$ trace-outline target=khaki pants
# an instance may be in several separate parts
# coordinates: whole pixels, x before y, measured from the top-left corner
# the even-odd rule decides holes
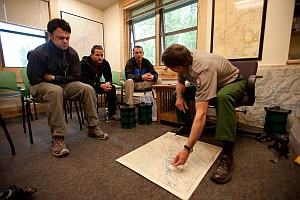
[[[124,85],[125,91],[125,100],[126,104],[133,105],[133,94],[135,90],[138,91],[146,90],[151,89],[153,84],[155,84],[155,81],[148,81],[138,82],[134,82],[133,79],[127,79]]]
[[[43,82],[39,84],[30,87],[30,93],[39,101],[44,103],[48,103],[48,122],[51,132],[52,136],[63,136],[66,132],[66,123],[64,118],[64,114],[63,103],[64,97],[68,99],[74,99],[79,96],[84,110],[84,117],[87,122],[89,127],[98,125],[98,118],[96,110],[96,97],[94,89],[90,86],[79,81],[75,81],[70,83],[59,85]]]

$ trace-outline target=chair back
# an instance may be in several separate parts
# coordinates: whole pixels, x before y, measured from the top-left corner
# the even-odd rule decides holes
[[[253,106],[253,105],[255,101],[255,88],[256,74],[258,66],[258,65],[257,61],[235,61],[231,62],[234,66],[238,68],[240,72],[239,73],[246,78],[247,82],[247,87],[245,93],[245,94],[240,101],[239,101],[237,106]]]
[[[18,91],[19,93],[19,86],[18,88],[17,83],[16,74],[13,72],[5,71],[1,71],[3,72],[0,72],[0,89],[5,89],[14,91]]]
[[[29,96],[30,92],[29,94],[30,84],[27,74],[27,68],[21,68],[20,70],[20,74],[23,81],[24,85],[25,88],[21,91],[23,96]]]
[[[120,72],[114,71],[112,71],[112,83],[117,85],[121,86],[122,84],[120,80]]]
[[[256,75],[257,71],[258,65],[257,61],[232,61],[231,63],[236,67],[239,69],[241,75],[245,77],[246,79],[249,78],[250,75]]]

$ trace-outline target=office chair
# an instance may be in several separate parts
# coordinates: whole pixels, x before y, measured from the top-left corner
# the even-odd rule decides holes
[[[258,65],[257,61],[231,61],[232,64],[239,69],[239,74],[243,76],[247,81],[246,89],[245,89],[243,97],[239,100],[236,106],[236,112],[241,112],[245,115],[247,113],[247,109],[239,109],[242,107],[249,106],[253,106],[255,102],[255,85],[257,78],[262,78],[262,76],[256,75],[257,71]],[[211,128],[215,126],[213,126],[209,126],[205,128]],[[212,108],[215,106],[209,105],[210,108]]]

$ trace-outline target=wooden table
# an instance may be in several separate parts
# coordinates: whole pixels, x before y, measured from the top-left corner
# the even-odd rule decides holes
[[[153,88],[156,92],[157,112],[157,119],[160,124],[162,120],[163,121],[167,121],[170,122],[177,123],[177,119],[176,114],[175,107],[171,102],[172,94],[175,90],[176,89],[176,85],[172,84],[161,84],[159,85],[153,85]]]

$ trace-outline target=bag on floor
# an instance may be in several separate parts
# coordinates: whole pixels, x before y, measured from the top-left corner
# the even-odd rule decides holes
[[[157,121],[157,108],[156,101],[153,97],[153,96],[145,94],[146,95],[144,95],[140,97],[140,101],[147,104],[152,104],[152,121]]]
[[[9,187],[9,188],[2,190],[0,190],[0,200],[28,200],[32,199],[32,194],[37,191],[36,190],[35,188],[30,188],[24,191],[23,189],[14,185],[10,186]]]

